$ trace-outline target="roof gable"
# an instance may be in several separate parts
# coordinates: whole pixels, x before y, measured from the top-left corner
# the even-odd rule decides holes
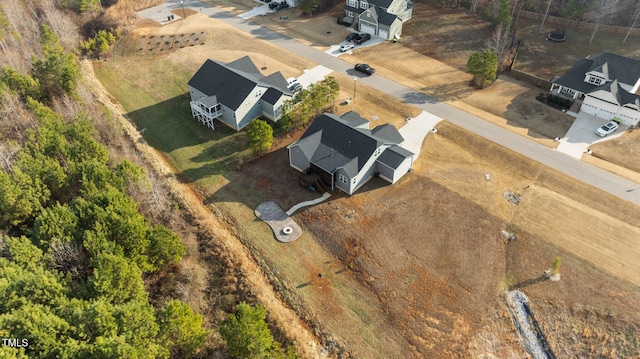
[[[372,135],[373,135],[386,141],[386,142],[390,142],[396,144],[401,144],[404,140],[404,139],[397,129],[393,125],[389,124],[383,124],[378,126],[377,126],[371,130]]]
[[[637,82],[640,77],[640,61],[635,59],[606,52],[587,57],[587,59],[591,61],[591,65],[586,72],[595,71],[605,74],[609,80],[617,79],[619,82],[633,86]]]
[[[359,172],[374,152],[382,143],[372,136],[368,130],[351,127],[347,122],[341,119],[337,115],[325,113],[316,118],[298,142],[302,142],[306,138],[315,134],[321,131],[320,145],[318,145],[311,161],[328,172],[333,172],[338,168],[344,166],[353,159],[357,159],[357,171]]]
[[[395,0],[368,0],[368,2],[377,6],[383,9],[388,9],[394,1]]]
[[[205,62],[189,81],[188,85],[194,88],[208,96],[217,96],[218,101],[233,110],[235,111],[256,86],[256,82],[241,75],[219,63],[211,60],[206,60]]]
[[[263,98],[273,105],[283,94],[290,95],[285,78],[279,71],[267,76],[263,76],[252,61],[247,55],[226,65],[209,59],[200,68],[189,81],[188,85],[194,88],[208,96],[216,96],[218,101],[234,111],[238,108],[258,85],[266,87]]]
[[[262,75],[257,68],[248,55],[233,61],[227,64],[226,66],[233,69],[252,75],[259,77],[262,77]]]

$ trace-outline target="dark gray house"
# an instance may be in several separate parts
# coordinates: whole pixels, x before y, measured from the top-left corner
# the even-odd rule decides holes
[[[389,40],[401,35],[403,22],[407,21],[412,17],[413,7],[411,0],[346,0],[346,4],[343,8],[347,21],[354,22],[358,31]]]
[[[312,172],[318,174],[326,187],[333,190],[337,188],[350,195],[376,175],[393,184],[412,169],[414,154],[400,146],[404,140],[395,127],[389,124],[380,125],[370,130],[368,121],[364,119],[354,112],[349,112],[341,116],[326,113],[316,118],[299,140],[288,146],[290,165],[301,172]]]
[[[622,123],[631,127],[637,126],[640,122],[640,98],[637,94],[640,89],[640,60],[604,52],[576,61],[570,70],[563,77],[556,77],[552,80],[551,93],[570,98],[577,101],[582,101],[580,111],[607,120],[615,119]]]
[[[287,86],[287,81],[279,71],[267,76],[262,75],[250,58],[246,56],[232,62],[225,64],[211,60],[206,61],[188,82],[191,100],[190,104],[192,116],[208,127],[214,129],[214,119],[217,119],[237,130],[242,129],[254,119],[262,116],[276,122],[282,114],[282,105],[293,96]]]

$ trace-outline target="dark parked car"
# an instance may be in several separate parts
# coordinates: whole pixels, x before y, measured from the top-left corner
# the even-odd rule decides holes
[[[350,34],[346,36],[345,40],[348,41],[353,41],[359,37],[361,35],[357,33],[350,33]]]
[[[371,35],[366,33],[365,34],[361,34],[354,40],[352,41],[356,44],[361,44],[371,39]]]
[[[371,67],[367,64],[356,64],[354,68],[355,68],[355,70],[366,74],[369,75],[371,75],[375,73],[375,69]]]

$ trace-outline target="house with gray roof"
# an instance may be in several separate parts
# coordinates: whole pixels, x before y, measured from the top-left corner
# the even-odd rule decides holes
[[[362,32],[389,40],[400,36],[402,32],[402,23],[412,18],[413,4],[411,0],[346,0],[346,5],[342,8],[345,12],[345,19],[349,22],[353,22],[355,28]]]
[[[556,77],[552,80],[551,93],[571,98],[575,101],[582,101],[580,111],[606,120],[614,119],[628,126],[637,126],[640,121],[640,98],[637,94],[640,88],[640,61],[635,59],[605,52],[578,60],[572,67],[567,74],[561,77]]]
[[[312,123],[299,140],[288,146],[290,165],[297,170],[304,173],[312,172],[318,175],[326,188],[341,190],[350,195],[360,188],[374,176],[378,176],[392,184],[398,181],[401,177],[412,169],[414,154],[402,147],[403,138],[395,127],[389,124],[385,124],[369,129],[369,122],[354,112],[349,112],[340,116],[328,113],[318,116]]]
[[[208,127],[214,130],[214,120],[216,119],[237,130],[241,130],[255,118],[264,117],[274,122],[278,120],[282,114],[282,107],[285,101],[291,99],[293,95],[288,88],[286,79],[279,71],[266,76],[261,73],[249,57],[246,56],[226,64],[211,60],[206,61],[188,82],[191,100],[190,105],[192,116]]]

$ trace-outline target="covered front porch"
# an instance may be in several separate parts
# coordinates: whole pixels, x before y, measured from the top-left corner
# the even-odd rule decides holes
[[[584,97],[584,93],[579,92],[567,87],[554,83],[553,82],[549,92],[554,95],[559,96],[573,100],[579,99],[583,99]]]

